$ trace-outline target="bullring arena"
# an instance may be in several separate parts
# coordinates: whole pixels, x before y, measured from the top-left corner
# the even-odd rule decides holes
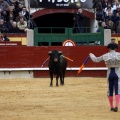
[[[53,82],[53,87],[49,87],[49,82],[50,82],[49,78],[45,78],[13,79],[0,79],[0,119],[3,120],[104,120],[119,120],[120,116],[119,111],[117,113],[113,112],[110,111],[109,105],[106,92],[107,90],[106,78],[84,77],[66,77],[65,80],[65,85],[63,86],[56,87],[55,84],[55,78]]]
[[[120,113],[119,115],[120,110],[116,113],[110,111],[107,95],[106,71],[104,62],[99,63],[95,64],[90,60],[86,63],[85,67],[81,73],[77,75],[77,72],[88,54],[92,52],[97,56],[107,51],[106,46],[96,46],[66,47],[28,47],[24,46],[18,47],[13,46],[3,47],[1,45],[0,64],[1,68],[0,75],[0,120],[104,120],[118,120],[120,117]],[[75,61],[68,61],[68,63],[65,80],[65,85],[57,87],[55,85],[56,82],[54,77],[53,83],[53,87],[49,87],[50,83],[50,80],[47,68],[48,64],[47,62],[42,69],[41,67],[42,63],[45,61],[48,56],[48,51],[52,50],[54,49],[61,50],[65,56],[69,57]],[[85,54],[79,54],[83,52]],[[41,70],[45,68],[47,70]]]
[[[26,7],[30,13],[28,20],[32,19],[37,24],[31,28],[29,23],[21,33],[16,33],[17,31],[12,32],[4,34],[11,40],[9,41],[1,41],[0,44],[0,120],[120,120],[120,104],[119,107],[118,112],[111,112],[109,106],[109,102],[107,96],[107,84],[106,75],[107,69],[104,62],[98,63],[93,63],[90,58],[80,74],[77,73],[86,58],[88,57],[89,53],[94,53],[97,57],[109,51],[106,47],[106,45],[111,42],[111,38],[115,38],[119,46],[120,44],[120,35],[113,33],[112,35],[110,29],[103,29],[103,27],[98,27],[98,24],[96,20],[94,10],[89,6],[82,10],[83,17],[84,15],[84,20],[80,26],[73,26],[76,14],[80,6],[75,5],[82,5],[80,1],[85,1],[85,3],[92,3],[92,1],[88,0],[80,0],[79,4],[77,2],[71,8],[65,6],[65,7],[54,9],[56,8],[47,8],[52,6],[49,3],[45,4],[47,0],[41,1],[40,5],[49,5],[44,8],[40,7],[36,3],[41,0],[18,0],[26,3]],[[48,52],[52,50],[56,50],[61,51],[63,55],[73,60],[74,62],[68,61],[66,73],[65,78],[65,85],[56,87],[56,81],[54,76],[53,87],[50,87],[50,79],[48,69],[48,62],[42,67],[43,63],[48,59]],[[77,30],[78,28],[83,30],[82,34],[74,32],[75,28]],[[29,4],[33,5],[33,8],[31,9]],[[14,6],[11,6],[11,10],[13,10]],[[52,1],[48,0],[52,5]],[[120,45],[118,51],[120,53]],[[62,5],[61,3],[56,6]],[[114,100],[114,106],[115,104],[115,98]],[[34,6],[35,4],[38,6]],[[67,43],[67,45],[63,43]],[[74,0],[67,0],[72,1]]]

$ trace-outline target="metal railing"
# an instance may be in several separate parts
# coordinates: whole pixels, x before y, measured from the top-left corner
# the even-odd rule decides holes
[[[97,29],[98,28],[83,27],[79,29],[83,29],[83,32],[79,33],[77,33],[73,30],[76,28],[71,28],[55,27],[44,27],[39,28],[35,28],[34,31],[34,45],[37,46],[41,44],[46,46],[46,45],[49,46],[54,45],[52,44],[53,42],[55,46],[55,43],[60,43],[60,46],[63,44],[61,43],[68,39],[70,39],[74,41],[75,43],[79,43],[81,42],[86,44],[84,45],[89,45],[91,42],[96,43],[96,41],[101,45],[105,44],[104,43],[104,32],[102,27],[100,28],[100,32],[97,33],[93,31],[93,29]]]

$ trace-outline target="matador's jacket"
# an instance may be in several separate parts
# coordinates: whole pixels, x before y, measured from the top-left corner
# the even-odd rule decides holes
[[[108,80],[109,75],[112,67],[113,68],[115,69],[115,73],[117,74],[118,78],[118,93],[120,96],[120,53],[119,52],[115,52],[115,50],[109,50],[111,51],[99,57],[97,57],[93,54],[91,53],[89,54],[91,59],[92,59],[93,62],[99,62],[104,61],[106,65],[107,69],[108,67],[107,74],[107,80]],[[107,81],[108,82],[109,85],[109,82]]]

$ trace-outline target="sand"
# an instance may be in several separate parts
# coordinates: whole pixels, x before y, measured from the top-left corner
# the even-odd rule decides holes
[[[53,87],[49,87],[50,82],[50,78],[46,78],[16,79],[0,79],[0,120],[119,120],[120,118],[120,108],[118,112],[111,112],[109,106],[109,104],[107,96],[107,89],[106,78],[102,78],[82,77],[66,77],[65,80],[65,85],[63,86],[56,87],[55,84],[55,77],[53,83]]]

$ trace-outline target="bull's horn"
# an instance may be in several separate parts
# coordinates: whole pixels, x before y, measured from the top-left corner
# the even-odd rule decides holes
[[[49,51],[48,54],[51,54],[52,52],[53,51]]]
[[[57,52],[60,53],[62,53],[62,51]]]

